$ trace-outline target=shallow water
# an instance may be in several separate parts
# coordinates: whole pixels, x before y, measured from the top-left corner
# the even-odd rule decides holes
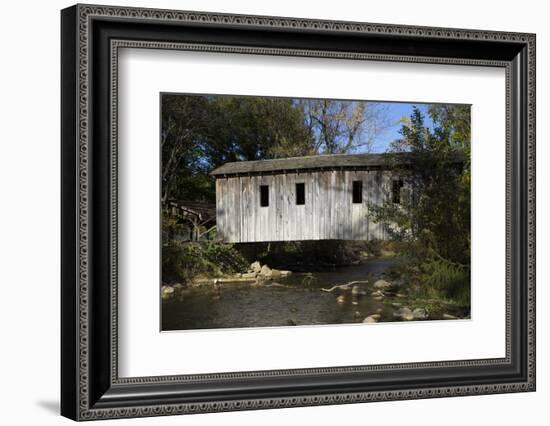
[[[370,285],[390,266],[397,262],[396,257],[387,259],[374,259],[358,265],[337,268],[328,272],[296,273],[276,281],[285,287],[275,286],[252,286],[248,283],[223,284],[218,292],[207,286],[186,290],[181,298],[176,297],[162,302],[162,330],[173,330],[255,327],[301,325],[336,324],[362,322],[365,317],[378,312],[381,316],[380,321],[392,321],[392,308],[384,305],[382,301],[373,300],[369,295],[361,297],[352,297],[351,292],[345,292],[343,304],[337,302],[338,292],[329,293],[319,290],[352,281],[369,280]]]

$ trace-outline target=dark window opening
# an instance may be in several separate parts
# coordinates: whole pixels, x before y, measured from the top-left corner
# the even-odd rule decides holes
[[[305,184],[303,183],[296,183],[296,205],[305,205]]]
[[[401,190],[403,186],[403,181],[402,179],[392,180],[392,202],[396,204],[402,203],[401,202]]]
[[[362,202],[362,190],[363,188],[362,181],[353,181],[352,200],[354,204],[361,204]]]
[[[267,185],[260,185],[260,206],[263,207],[268,207],[269,205],[269,186]]]

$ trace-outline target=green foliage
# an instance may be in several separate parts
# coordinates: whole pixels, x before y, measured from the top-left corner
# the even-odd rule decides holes
[[[227,162],[242,160],[248,161],[271,158],[313,154],[313,140],[310,131],[304,124],[305,120],[303,111],[294,104],[292,99],[257,97],[170,95],[163,95],[162,100],[162,125],[161,134],[162,156],[162,193],[163,201],[170,199],[184,200],[196,202],[214,202],[215,198],[214,180],[207,174],[213,169]]]
[[[406,159],[395,156],[392,160],[409,191],[409,197],[402,197],[401,204],[396,204],[389,200],[382,206],[371,206],[374,219],[391,225],[388,230],[398,239],[415,242],[416,248],[421,250],[423,257],[433,252],[450,261],[461,263],[469,263],[470,251],[470,189],[469,142],[464,139],[459,143],[454,139],[455,129],[450,126],[448,117],[442,124],[438,120],[438,116],[434,114],[432,118],[436,126],[433,132],[424,126],[424,118],[420,110],[415,108],[409,122],[403,125],[401,132],[403,138],[393,144],[394,151],[407,152],[410,162],[406,164],[399,164]],[[456,107],[462,109],[462,106],[446,106],[446,111]],[[461,165],[456,163],[457,158],[465,159]]]
[[[462,306],[469,306],[470,302],[470,271],[468,267],[448,262],[442,259],[434,259],[425,263],[423,266],[428,277],[426,283],[432,288],[442,293],[444,297]]]
[[[381,206],[371,206],[371,213],[374,219],[387,224],[388,230],[393,237],[408,244],[410,253],[416,260],[417,264],[426,268],[426,291],[442,292],[445,297],[451,297],[464,304],[469,297],[470,224],[470,106],[454,105],[437,105],[430,108],[429,113],[434,123],[434,131],[424,126],[424,117],[420,110],[415,108],[409,120],[405,121],[401,130],[402,138],[392,144],[393,151],[409,153],[407,159],[397,155],[391,160],[409,192],[408,197],[402,197],[402,203],[396,204],[389,200]],[[461,158],[463,163],[457,164],[456,159]]]
[[[171,241],[162,247],[162,276],[164,282],[174,282],[189,283],[196,275],[213,276],[218,276],[242,271],[247,268],[248,263],[231,244],[184,242]]]

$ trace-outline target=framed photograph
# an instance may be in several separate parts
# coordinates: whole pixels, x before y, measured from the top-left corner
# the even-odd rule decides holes
[[[502,32],[84,5],[77,5],[61,11],[62,87],[62,369],[61,412],[73,420],[86,420],[529,391],[535,391],[535,35]]]

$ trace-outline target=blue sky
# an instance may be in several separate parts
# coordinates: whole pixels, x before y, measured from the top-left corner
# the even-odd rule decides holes
[[[387,119],[390,125],[388,129],[378,136],[375,140],[372,152],[384,152],[388,149],[391,142],[401,137],[399,131],[402,126],[399,120],[403,117],[410,117],[410,116],[415,106],[424,114],[424,125],[432,130],[433,126],[433,123],[427,112],[430,104],[401,103],[399,102],[368,102],[370,103],[374,103],[383,107],[387,114]]]

